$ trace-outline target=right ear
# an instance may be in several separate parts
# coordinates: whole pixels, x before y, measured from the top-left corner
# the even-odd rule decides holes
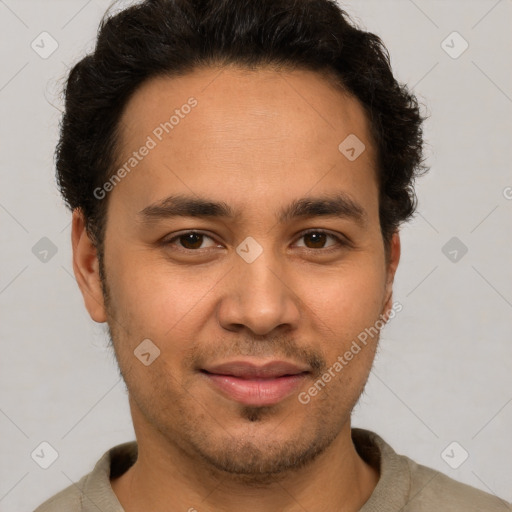
[[[96,247],[88,235],[85,224],[85,219],[82,211],[78,207],[73,211],[72,224],[72,230],[73,268],[76,279],[84,300],[85,305],[92,319],[99,323],[106,322],[106,314],[104,300],[99,271],[99,261]]]

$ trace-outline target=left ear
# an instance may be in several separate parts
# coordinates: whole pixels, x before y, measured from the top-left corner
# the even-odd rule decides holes
[[[395,231],[390,242],[389,254],[387,264],[386,274],[387,274],[386,280],[385,295],[384,306],[381,314],[387,317],[392,307],[392,298],[394,277],[399,263],[401,251],[400,238],[398,231]]]

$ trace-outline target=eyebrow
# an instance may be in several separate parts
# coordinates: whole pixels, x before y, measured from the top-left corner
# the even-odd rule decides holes
[[[361,205],[347,194],[342,192],[334,195],[317,197],[309,196],[294,200],[288,205],[280,210],[277,216],[279,222],[284,223],[296,218],[317,217],[337,217],[352,220],[362,227],[366,226],[368,219],[367,213]],[[173,195],[148,206],[139,212],[139,216],[143,222],[148,223],[175,217],[192,217],[223,218],[232,219],[241,216],[241,212],[233,208],[225,202],[183,195]]]

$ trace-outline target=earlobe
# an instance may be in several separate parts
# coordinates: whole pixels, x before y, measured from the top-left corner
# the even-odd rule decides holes
[[[106,315],[104,301],[99,272],[99,262],[96,247],[89,236],[85,226],[85,220],[82,211],[78,208],[73,211],[72,228],[73,269],[77,282],[82,294],[86,308],[93,320],[99,323],[106,322]]]
[[[401,248],[399,232],[397,230],[393,235],[390,244],[390,248],[389,259],[387,265],[386,285],[385,294],[384,306],[382,314],[387,317],[392,307],[392,299],[394,279],[399,262],[401,253]]]

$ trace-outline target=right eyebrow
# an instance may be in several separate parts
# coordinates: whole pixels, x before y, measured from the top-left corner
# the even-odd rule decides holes
[[[221,217],[236,218],[236,212],[226,202],[218,202],[210,200],[181,195],[173,195],[148,206],[139,212],[139,216],[146,222],[163,218],[169,218],[178,216],[199,217]]]

